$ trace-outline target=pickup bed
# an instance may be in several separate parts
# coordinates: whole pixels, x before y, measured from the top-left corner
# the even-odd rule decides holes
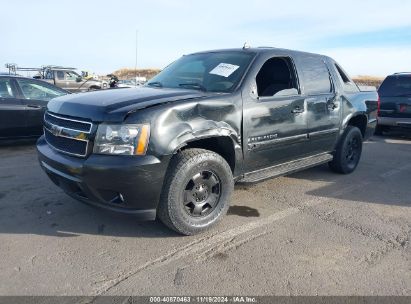
[[[327,162],[332,170],[344,174],[353,173],[360,159],[363,143],[375,130],[378,99],[377,92],[361,92],[345,72],[333,59],[321,55],[274,48],[243,48],[202,52],[184,56],[166,68],[143,87],[137,88],[93,92],[76,96],[69,95],[54,99],[49,103],[44,122],[44,135],[37,142],[40,164],[53,182],[74,198],[89,204],[120,212],[133,214],[142,219],[160,219],[169,227],[185,235],[198,233],[214,225],[227,211],[234,182],[253,183],[269,178],[284,175]]]

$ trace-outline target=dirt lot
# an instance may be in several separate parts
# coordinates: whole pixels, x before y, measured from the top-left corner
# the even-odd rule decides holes
[[[0,295],[246,295],[411,295],[411,251],[409,242],[411,227],[411,136],[391,135],[383,137],[375,137],[364,145],[363,157],[356,172],[348,176],[331,173],[325,165],[286,177],[270,180],[251,187],[237,186],[228,215],[214,230],[198,236],[181,237],[155,222],[137,222],[132,218],[92,208],[71,199],[49,181],[38,165],[34,145],[0,147]]]

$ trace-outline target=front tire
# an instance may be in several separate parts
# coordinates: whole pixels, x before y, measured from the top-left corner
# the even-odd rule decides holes
[[[334,171],[338,173],[344,174],[348,174],[353,172],[356,168],[359,162],[361,156],[362,150],[362,134],[358,127],[352,126],[347,126],[337,146],[334,156],[333,160],[329,163],[329,167]]]
[[[187,149],[176,154],[172,159],[165,178],[165,182],[161,196],[157,214],[159,218],[165,225],[183,235],[192,235],[205,231],[217,223],[227,211],[230,199],[234,186],[233,178],[230,166],[227,163],[221,156],[211,151],[202,149]]]

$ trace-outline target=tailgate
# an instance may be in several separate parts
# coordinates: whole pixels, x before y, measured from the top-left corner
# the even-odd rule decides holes
[[[381,97],[380,112],[380,116],[383,117],[392,117],[411,118],[411,97]]]

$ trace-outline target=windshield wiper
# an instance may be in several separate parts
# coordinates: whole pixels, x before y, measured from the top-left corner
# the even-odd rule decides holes
[[[153,81],[155,82],[151,82],[147,83],[148,86],[163,87],[162,83],[158,81]]]
[[[206,92],[207,90],[204,86],[199,83],[180,83],[179,85],[180,87],[184,87],[196,89]]]

